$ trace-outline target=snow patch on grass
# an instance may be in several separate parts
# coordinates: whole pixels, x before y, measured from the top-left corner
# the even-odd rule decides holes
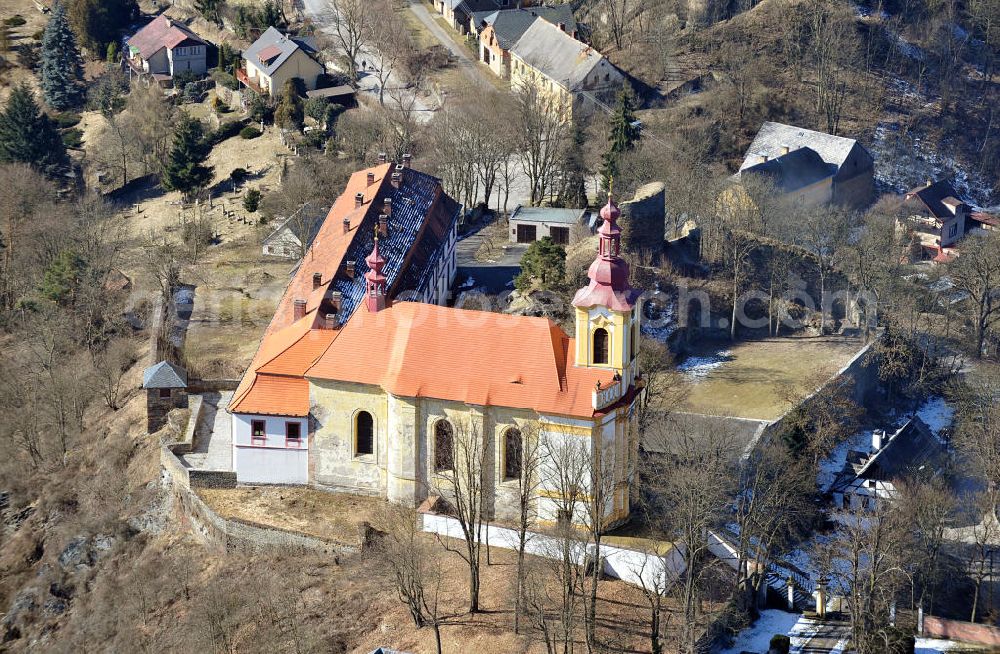
[[[940,437],[941,431],[950,427],[953,423],[955,411],[942,397],[935,397],[926,401],[917,412],[917,416],[927,425],[936,437]]]
[[[917,638],[915,644],[915,654],[934,654],[948,652],[960,644],[952,641],[930,638]]]
[[[761,611],[760,616],[754,624],[738,634],[732,646],[720,654],[739,654],[744,651],[755,652],[762,654],[768,652],[771,637],[777,634],[789,634],[802,618],[800,615],[772,609]]]
[[[692,356],[687,358],[677,366],[678,370],[683,373],[689,379],[694,380],[706,377],[714,370],[733,358],[730,351],[724,350],[710,356]]]

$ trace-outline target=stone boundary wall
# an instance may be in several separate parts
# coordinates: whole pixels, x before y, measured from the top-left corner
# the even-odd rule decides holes
[[[1000,646],[1000,628],[987,625],[954,620],[929,615],[925,615],[923,621],[923,629],[922,636],[957,640],[965,642],[991,646]]]
[[[361,548],[356,544],[347,544],[274,527],[262,525],[245,520],[220,517],[192,491],[192,482],[199,471],[188,471],[166,445],[160,447],[161,468],[168,479],[179,511],[182,524],[196,533],[209,545],[229,552],[254,553],[277,549],[283,552],[314,552],[327,555],[357,554]]]
[[[854,381],[854,400],[864,407],[868,397],[878,386],[877,369],[875,365],[870,366],[866,365],[867,355],[881,336],[879,335],[874,338],[853,356],[849,362],[821,386],[781,416],[768,424],[760,431],[744,452],[744,457],[748,456],[760,442],[766,443],[783,428],[783,422],[797,409],[806,405],[814,399],[833,387],[847,380]]]
[[[188,378],[188,393],[204,393],[226,391],[235,391],[240,382],[240,379],[210,379]]]

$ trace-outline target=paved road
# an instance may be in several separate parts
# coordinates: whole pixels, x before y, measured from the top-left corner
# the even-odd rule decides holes
[[[409,9],[424,26],[454,55],[459,59],[459,66],[463,72],[474,84],[487,87],[492,86],[485,77],[487,73],[479,67],[469,54],[467,49],[454,42],[454,41],[437,22],[420,0],[410,0]]]

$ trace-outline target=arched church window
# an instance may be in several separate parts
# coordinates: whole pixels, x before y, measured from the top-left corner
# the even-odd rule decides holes
[[[522,435],[519,429],[513,428],[508,428],[504,434],[504,479],[519,479],[522,472]]]
[[[359,411],[355,416],[356,455],[369,455],[374,453],[374,423],[372,415],[366,411]]]
[[[454,462],[454,434],[452,425],[446,420],[440,420],[435,424],[434,433],[434,465],[435,471],[449,470],[453,468]]]
[[[595,364],[607,364],[609,361],[609,335],[606,329],[602,328],[597,328],[593,334],[593,360]]]

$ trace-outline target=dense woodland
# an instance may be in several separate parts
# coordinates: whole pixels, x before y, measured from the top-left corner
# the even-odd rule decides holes
[[[439,47],[416,47],[399,3],[332,0],[342,19],[318,36],[326,50],[356,54],[374,47],[405,84],[352,109],[307,101],[293,83],[273,102],[252,99],[245,118],[214,106],[215,120],[194,119],[187,106],[203,100],[203,87],[180,79],[177,97],[127,83],[115,64],[121,30],[152,7],[87,0],[68,0],[52,11],[41,34],[12,36],[13,23],[0,28],[4,106],[0,116],[0,636],[9,651],[348,651],[396,642],[448,652],[474,641],[486,651],[692,652],[707,638],[723,642],[752,620],[762,575],[732,573],[707,553],[706,529],[736,523],[740,559],[779,557],[821,531],[826,537],[813,555],[848,595],[853,644],[861,654],[906,651],[915,610],[996,624],[988,563],[997,523],[983,521],[961,547],[943,538],[960,514],[993,514],[1000,499],[1000,373],[996,367],[1000,249],[997,232],[971,242],[955,262],[914,276],[894,189],[866,212],[783,206],[763,183],[746,189],[755,201],[743,211],[716,211],[716,198],[762,120],[779,120],[884,144],[879,156],[904,153],[920,142],[998,188],[1000,144],[994,124],[1000,32],[999,0],[900,2],[868,7],[835,0],[765,0],[759,3],[591,0],[575,8],[590,41],[632,76],[631,89],[588,124],[568,124],[539,94],[453,84],[430,121],[421,121],[416,99],[430,96],[431,78],[452,66]],[[669,541],[682,545],[687,572],[674,585],[624,590],[570,559],[581,542],[601,547],[604,528],[596,511],[583,517],[584,529],[555,529],[562,555],[547,560],[520,552],[498,554],[472,537],[489,518],[482,512],[484,453],[475,433],[458,433],[455,512],[468,538],[445,543],[415,532],[412,511],[388,508],[371,519],[382,535],[369,553],[341,558],[265,553],[251,558],[207,549],[179,524],[159,472],[160,434],[145,434],[139,382],[150,316],[207,248],[220,248],[212,225],[193,220],[171,238],[134,228],[120,191],[139,180],[202,201],[249,171],[213,186],[209,153],[226,139],[258,139],[260,122],[285,127],[300,149],[274,189],[245,195],[244,208],[261,226],[308,203],[330,204],[349,175],[386,151],[394,161],[409,152],[463,204],[507,213],[516,179],[524,183],[531,203],[573,206],[601,203],[608,190],[623,198],[651,179],[667,183],[668,236],[694,220],[702,234],[695,251],[674,257],[661,243],[627,242],[636,287],[692,285],[713,297],[714,319],[745,310],[769,317],[762,331],[691,325],[673,351],[650,338],[640,353],[648,391],[638,416],[645,451],[637,466],[633,510],[652,551]],[[681,428],[668,411],[683,393],[673,356],[704,337],[731,340],[783,335],[782,316],[793,316],[812,334],[834,333],[841,325],[784,299],[798,279],[819,299],[838,289],[875,296],[861,323],[883,391],[872,407],[856,404],[848,387],[800,407],[777,439],[740,462],[726,430]],[[928,397],[942,395],[959,410],[952,435],[957,472],[976,481],[959,493],[945,479],[915,479],[864,520],[826,521],[815,484],[817,463],[858,430],[913,411]],[[231,85],[237,49],[270,24],[313,32],[292,5],[201,0],[186,7],[191,16],[234,31],[211,77]],[[587,241],[575,249],[536,245],[525,259],[518,292],[551,291],[567,299],[580,284],[594,247]],[[527,448],[519,487],[526,498],[542,465],[557,470],[569,506],[590,464],[567,453],[544,460]],[[670,99],[660,92],[661,83],[701,76],[702,92]],[[94,140],[81,141],[83,112],[102,126]],[[517,527],[524,539],[535,518],[526,499]],[[752,289],[767,299],[738,308],[739,296]],[[133,290],[118,283],[125,268],[138,272]],[[615,491],[597,486],[595,504]],[[986,206],[997,196],[967,198]],[[352,55],[343,75],[357,73]]]

